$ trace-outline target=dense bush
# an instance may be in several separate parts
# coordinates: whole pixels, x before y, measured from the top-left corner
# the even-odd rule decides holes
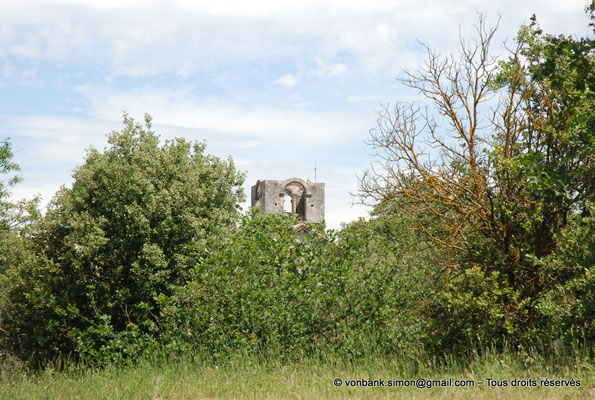
[[[297,221],[277,215],[248,217],[226,240],[213,246],[193,271],[193,279],[172,298],[162,300],[169,305],[163,309],[169,332],[180,333],[175,339],[193,348],[214,352],[240,349],[258,354],[313,353],[324,351],[337,351],[349,354],[360,354],[368,352],[391,352],[414,343],[422,325],[413,312],[423,304],[425,279],[416,265],[403,262],[409,244],[400,240],[403,227],[378,221],[374,223],[355,222],[338,233],[325,231],[319,226],[309,225],[311,232],[303,238],[291,228]]]
[[[521,290],[513,288],[506,276],[497,271],[487,271],[478,267],[467,270],[461,275],[452,280],[450,285],[433,299],[431,304],[432,314],[429,320],[429,328],[434,335],[429,336],[432,347],[447,347],[458,352],[491,344],[501,348],[506,345],[517,345],[547,347],[556,342],[569,345],[577,340],[587,345],[595,345],[595,225],[592,216],[585,217],[578,216],[555,238],[559,246],[554,253],[536,261],[547,267],[543,279],[548,283],[547,288],[534,297],[525,296]]]
[[[29,360],[40,360],[67,354],[99,356],[107,354],[125,357],[135,356],[151,349],[156,335],[155,316],[160,314],[156,296],[173,294],[174,289],[188,280],[190,271],[196,262],[191,253],[190,245],[212,240],[238,220],[243,176],[235,170],[233,163],[204,153],[205,145],[176,139],[160,146],[158,136],[152,132],[149,116],[144,127],[125,116],[123,131],[109,134],[109,146],[104,152],[89,150],[84,164],[75,170],[72,188],[63,187],[52,201],[45,216],[27,238],[27,246],[34,255],[12,269],[17,272],[10,289],[4,290],[5,306],[2,312],[3,327],[10,335],[3,337],[3,342],[12,352]]]
[[[568,344],[573,336],[582,337],[591,346],[595,345],[595,209],[591,209],[585,216],[577,215],[573,219],[563,231],[559,233],[556,239],[559,245],[555,252],[541,260],[547,268],[545,279],[552,281],[547,290],[538,296],[535,302],[538,317],[537,326],[540,334],[539,339],[546,340],[553,337],[561,340]]]
[[[39,219],[40,215],[38,208],[38,199],[13,201],[11,197],[10,189],[22,179],[17,173],[21,169],[13,160],[12,146],[9,141],[5,139],[0,146],[0,369],[13,367],[21,363],[5,346],[6,341],[11,334],[9,330],[10,318],[8,314],[15,304],[15,299],[11,298],[11,293],[19,291],[25,283],[20,273],[26,266],[33,265],[34,255],[30,247],[29,236],[35,222]]]

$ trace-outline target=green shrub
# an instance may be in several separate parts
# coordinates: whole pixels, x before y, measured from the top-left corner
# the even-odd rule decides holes
[[[474,348],[483,348],[494,344],[501,347],[505,344],[518,342],[521,325],[526,327],[529,322],[529,300],[509,286],[508,280],[498,272],[486,274],[482,268],[476,267],[467,270],[452,280],[446,288],[438,293],[431,303],[429,322],[430,334],[427,339],[433,349],[446,350],[455,353],[464,353]]]
[[[553,254],[534,260],[542,264],[543,274],[533,281],[533,285],[540,285],[546,288],[538,291],[512,287],[507,276],[487,268],[476,267],[467,270],[451,281],[445,289],[437,294],[433,301],[429,317],[431,333],[429,343],[436,348],[460,351],[473,347],[479,348],[494,345],[501,347],[505,345],[549,347],[555,342],[555,347],[562,345],[571,346],[573,341],[579,339],[585,344],[592,345],[595,341],[595,226],[591,213],[587,211],[586,216],[575,216],[565,229],[556,236],[558,247]]]
[[[226,240],[210,248],[208,253],[194,269],[193,279],[172,298],[163,298],[165,319],[170,332],[177,333],[176,340],[211,353],[243,350],[258,354],[287,354],[337,351],[352,355],[360,355],[367,352],[393,352],[416,341],[421,324],[413,312],[424,297],[419,272],[402,262],[403,249],[400,243],[371,239],[378,234],[361,222],[348,227],[339,233],[324,231],[321,226],[310,225],[310,233],[303,238],[291,228],[298,221],[276,215],[256,216],[246,219]]]
[[[182,139],[167,141],[161,146],[158,136],[151,130],[150,117],[145,118],[146,126],[141,126],[125,115],[123,131],[110,133],[105,151],[89,150],[84,164],[75,170],[72,188],[63,187],[54,198],[44,218],[25,239],[34,255],[16,267],[11,286],[2,291],[7,306],[2,313],[2,324],[8,334],[1,339],[4,346],[14,354],[34,363],[64,355],[115,360],[143,355],[153,348],[160,333],[157,327],[157,318],[160,312],[156,297],[172,295],[176,288],[186,282],[196,261],[190,249],[190,245],[214,239],[224,230],[234,225],[239,217],[239,202],[243,200],[242,188],[243,175],[236,171],[233,162],[205,154],[205,143],[190,143]]]
[[[566,344],[570,344],[573,339],[573,335],[579,334],[592,345],[595,344],[595,219],[593,215],[594,209],[592,205],[584,216],[577,216],[571,220],[566,228],[557,236],[557,240],[560,244],[557,251],[542,260],[546,270],[543,279],[549,281],[548,289],[537,297],[535,305],[539,317],[538,326],[543,337],[556,338]]]

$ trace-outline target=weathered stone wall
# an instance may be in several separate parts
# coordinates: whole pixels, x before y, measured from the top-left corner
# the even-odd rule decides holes
[[[297,178],[291,178],[286,180],[260,180],[252,187],[251,194],[251,204],[252,208],[259,208],[263,214],[274,213],[283,213],[285,208],[291,210],[290,213],[299,215],[300,219],[307,222],[320,222],[324,220],[325,212],[325,184],[316,182],[307,181]],[[291,201],[291,206],[285,204],[286,201]]]

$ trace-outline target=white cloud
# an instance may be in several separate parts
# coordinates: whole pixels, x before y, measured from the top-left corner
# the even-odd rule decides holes
[[[11,198],[14,200],[20,200],[25,199],[30,200],[37,196],[40,198],[40,206],[42,210],[45,209],[56,193],[65,183],[57,181],[53,183],[40,184],[30,185],[28,181],[18,185],[12,189],[12,194]]]
[[[27,58],[38,58],[63,61],[67,59],[85,60],[104,65],[107,76],[149,76],[162,73],[186,74],[206,66],[204,60],[271,59],[278,57],[308,57],[310,53],[330,60],[338,54],[347,54],[354,58],[354,66],[361,66],[369,73],[392,74],[401,66],[403,51],[418,52],[417,38],[440,49],[451,48],[456,45],[459,25],[467,33],[477,18],[473,10],[487,12],[495,20],[498,13],[502,14],[502,36],[514,37],[520,23],[527,22],[530,15],[535,11],[546,32],[572,31],[587,32],[587,20],[582,14],[584,0],[515,2],[511,0],[481,1],[464,0],[456,3],[431,0],[422,4],[413,0],[328,1],[322,2],[313,0],[240,2],[229,0],[213,2],[197,1],[100,1],[78,0],[24,1],[0,3],[0,53]],[[338,63],[328,72],[334,76],[346,73],[343,64]]]
[[[141,116],[147,113],[152,115],[156,124],[199,129],[251,141],[257,139],[282,143],[313,143],[320,145],[351,140],[362,132],[366,132],[367,128],[359,117],[348,112],[314,110],[301,108],[274,107],[248,103],[236,102],[228,99],[212,97],[206,98],[198,98],[189,90],[169,90],[137,89],[125,92],[114,91],[104,86],[86,85],[77,89],[86,96],[90,104],[89,112],[94,118],[115,121],[120,119],[124,110],[135,116]]]
[[[347,71],[347,67],[344,64],[338,63],[329,66],[328,73],[327,71],[327,76],[332,77],[340,76],[344,75]]]
[[[382,95],[352,95],[347,97],[347,101],[352,102],[374,102],[378,104],[383,103],[386,99],[386,97]]]
[[[62,185],[69,185],[72,181],[72,172],[74,168],[84,162],[85,150],[92,146],[102,150],[106,142],[106,134],[115,128],[119,128],[120,124],[114,122],[68,117],[55,117],[28,115],[20,116],[10,116],[0,115],[2,122],[0,137],[10,136],[13,145],[14,161],[21,166],[21,176],[25,179],[12,190],[14,199],[31,198],[37,194],[41,194],[41,204],[44,208]]]
[[[295,75],[291,74],[286,74],[279,78],[272,83],[283,86],[289,89],[293,89],[299,82],[299,78]]]
[[[342,77],[347,73],[348,69],[346,65],[342,63],[328,63],[330,64],[318,61],[318,67],[310,72],[310,76],[315,76],[320,78],[335,77]]]

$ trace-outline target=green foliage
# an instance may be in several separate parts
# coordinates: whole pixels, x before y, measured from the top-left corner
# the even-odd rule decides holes
[[[559,246],[553,254],[541,260],[544,265],[544,279],[550,282],[547,289],[536,299],[536,307],[539,317],[538,325],[543,332],[543,336],[558,337],[566,343],[570,341],[572,334],[579,334],[591,344],[595,344],[595,220],[592,208],[586,217],[576,216],[559,235],[557,239]]]
[[[557,337],[564,339],[574,330],[581,329],[592,341],[595,335],[592,322],[593,314],[592,280],[595,248],[593,244],[592,213],[595,196],[595,169],[593,164],[595,151],[595,41],[589,37],[576,39],[570,36],[543,34],[533,16],[531,25],[522,27],[517,37],[518,51],[507,63],[502,64],[500,77],[511,97],[517,97],[519,107],[516,120],[520,127],[519,136],[513,141],[502,141],[501,131],[494,136],[502,145],[496,146],[490,156],[498,178],[504,182],[503,190],[495,194],[493,203],[511,227],[501,252],[509,254],[500,264],[504,266],[511,288],[523,298],[528,306],[529,318],[525,321],[521,318],[513,331],[508,331],[508,335],[523,337],[527,341]]]
[[[431,333],[428,343],[433,347],[445,347],[455,354],[463,353],[471,348],[480,348],[491,342],[501,348],[506,343],[518,344],[518,326],[529,324],[529,299],[525,298],[517,291],[509,286],[508,280],[498,272],[486,274],[479,266],[465,271],[459,276],[453,279],[448,286],[433,299],[431,310],[430,327]]]
[[[185,283],[195,262],[190,247],[216,238],[228,227],[233,226],[239,215],[239,202],[243,200],[241,185],[244,177],[237,172],[231,160],[225,161],[204,153],[205,145],[176,139],[159,146],[159,137],[151,131],[150,117],[145,117],[146,128],[124,115],[124,130],[109,134],[109,147],[103,152],[89,150],[84,164],[75,170],[72,188],[62,188],[51,203],[45,217],[31,237],[36,259],[19,272],[20,282],[11,288],[11,308],[7,313],[5,329],[10,333],[7,345],[12,351],[28,360],[42,360],[69,353],[101,357],[111,354],[115,358],[140,353],[159,333],[154,325],[159,313],[158,296],[171,295],[177,287]]]
[[[8,190],[18,177],[0,183],[0,363],[16,364],[14,355],[33,363],[66,356],[102,364],[152,358],[156,353],[235,354],[288,357],[334,354],[360,356],[401,352],[424,343],[433,351],[468,354],[470,349],[513,346],[560,341],[564,346],[579,337],[589,345],[595,342],[595,234],[594,230],[595,78],[594,39],[545,35],[534,22],[520,30],[511,59],[500,63],[487,52],[494,33],[480,21],[476,46],[463,42],[460,57],[442,59],[431,52],[425,70],[405,75],[404,84],[420,91],[447,120],[447,141],[439,133],[440,127],[431,114],[403,104],[382,113],[371,142],[383,162],[361,179],[363,197],[374,200],[374,219],[354,221],[336,233],[318,225],[307,225],[308,234],[294,230],[299,221],[286,216],[253,214],[240,219],[243,177],[231,162],[205,154],[205,144],[177,139],[160,144],[147,115],[144,127],[125,115],[123,131],[110,133],[105,151],[89,150],[84,164],[74,171],[74,185],[60,190],[41,219],[35,201],[11,203]],[[0,175],[18,172],[8,141],[0,144]],[[500,93],[503,98],[487,129],[481,115],[481,105]],[[437,158],[426,162],[424,151]],[[429,147],[418,146],[423,135]]]
[[[0,147],[0,174],[6,174],[14,172],[18,172],[21,168],[17,164],[12,161],[13,156],[11,143],[7,140],[2,141]],[[15,176],[9,178],[7,183],[0,181],[0,199],[4,200],[8,195],[7,188],[11,186],[20,181],[19,177],[15,175]]]
[[[498,271],[476,267],[465,271],[450,282],[444,291],[439,292],[431,302],[430,333],[427,343],[433,348],[445,347],[458,354],[472,347],[481,347],[487,343],[502,348],[506,345],[524,345],[549,347],[555,341],[560,341],[558,346],[571,344],[578,339],[586,345],[595,343],[595,224],[590,212],[588,217],[574,216],[572,221],[555,238],[558,247],[552,254],[534,261],[542,266],[544,289],[535,296],[527,296],[522,290],[512,287],[506,276]]]
[[[592,209],[594,200],[595,108],[595,42],[591,39],[549,35],[542,33],[534,19],[532,25],[522,27],[517,38],[519,48],[510,60],[500,65],[500,74],[497,78],[518,108],[508,108],[502,120],[517,124],[513,135],[509,125],[498,126],[493,137],[494,145],[488,156],[498,184],[491,193],[490,204],[494,211],[494,218],[502,222],[501,236],[487,240],[478,236],[470,245],[484,258],[481,266],[467,270],[436,298],[433,322],[437,336],[435,342],[448,346],[465,346],[482,341],[524,343],[549,342],[556,337],[567,343],[578,331],[588,341],[595,340],[593,297],[594,254]]]
[[[22,180],[20,176],[16,174],[20,171],[20,167],[11,159],[13,158],[12,147],[8,139],[0,142],[0,175],[8,178],[0,180],[0,235],[4,235],[12,231],[17,233],[26,228],[29,222],[39,217],[38,207],[38,197],[31,200],[21,200],[15,203],[10,200],[10,188],[17,184]]]
[[[38,197],[31,200],[20,200],[14,203],[10,198],[10,188],[22,180],[18,175],[12,175],[20,170],[19,166],[12,160],[13,155],[9,141],[5,139],[0,146],[0,174],[4,176],[8,175],[8,179],[0,181],[0,364],[14,365],[20,365],[20,361],[2,346],[9,336],[10,318],[9,314],[14,304],[13,300],[10,295],[11,291],[19,291],[24,282],[19,273],[25,265],[30,265],[34,257],[27,240],[34,222],[39,218],[38,203]]]
[[[360,194],[376,206],[375,212],[380,215],[407,215],[411,230],[422,233],[420,239],[435,246],[441,254],[432,269],[442,275],[444,284],[436,286],[437,295],[430,304],[431,344],[447,349],[459,349],[481,341],[485,344],[528,343],[554,336],[567,340],[570,336],[560,332],[580,330],[589,341],[593,336],[593,298],[589,294],[593,286],[593,270],[592,212],[595,201],[595,40],[591,37],[577,38],[544,34],[533,19],[531,26],[522,27],[517,38],[517,47],[506,61],[500,62],[489,54],[489,46],[495,30],[486,29],[481,17],[475,42],[462,41],[460,54],[443,58],[429,51],[427,63],[418,71],[406,74],[401,81],[430,100],[438,117],[413,105],[397,104],[394,110],[385,109],[380,115],[377,129],[372,130],[370,143],[381,159],[360,179]],[[501,100],[488,117],[482,117],[482,105],[499,95]]]
[[[573,214],[587,209],[593,201],[595,193],[595,169],[593,165],[595,149],[595,41],[591,38],[574,38],[561,35],[556,36],[542,33],[533,17],[531,26],[522,26],[517,38],[519,49],[510,60],[502,64],[499,79],[518,102],[516,121],[520,126],[519,135],[512,141],[503,140],[502,131],[497,131],[494,137],[499,144],[490,155],[497,177],[506,183],[507,192],[496,193],[494,201],[516,228],[511,232],[511,246],[522,248],[519,255],[530,263],[523,252],[540,258],[551,254],[557,246],[555,237],[566,225]],[[538,262],[532,274],[540,274]],[[527,275],[527,281],[536,277]]]
[[[394,227],[391,232],[380,233],[385,226],[372,226],[362,221],[352,224],[339,233],[325,232],[316,225],[309,225],[310,233],[303,238],[291,228],[297,221],[276,215],[247,217],[227,239],[211,247],[209,257],[204,257],[194,270],[193,279],[172,298],[162,300],[168,304],[164,312],[171,332],[179,333],[176,339],[194,348],[213,353],[243,350],[253,353],[285,355],[336,351],[357,355],[371,351],[392,352],[413,342],[421,324],[412,313],[424,299],[423,280],[416,268],[403,263],[404,246],[394,236],[401,227]]]
[[[160,329],[152,319],[147,318],[138,325],[130,321],[122,331],[116,331],[109,315],[102,314],[94,324],[83,332],[73,331],[69,333],[76,344],[76,350],[79,356],[90,363],[102,365],[113,363],[119,365],[130,364],[136,362],[141,358],[148,359],[156,357],[164,349],[163,342],[159,339]]]

